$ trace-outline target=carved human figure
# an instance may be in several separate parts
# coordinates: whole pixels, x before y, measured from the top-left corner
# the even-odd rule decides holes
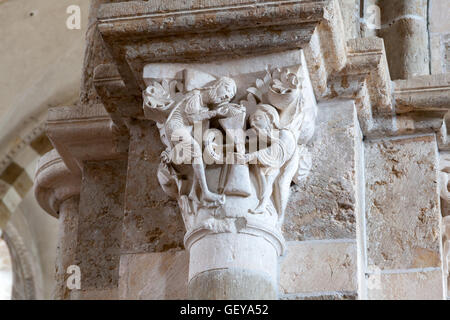
[[[181,99],[172,106],[170,100],[165,97],[165,93],[158,93],[150,85],[144,93],[144,108],[160,108],[166,106],[170,106],[168,115],[165,121],[159,127],[165,137],[166,150],[162,155],[163,160],[167,163],[181,164],[187,161],[191,164],[194,172],[193,183],[191,190],[191,196],[197,193],[197,187],[200,187],[201,193],[201,201],[212,202],[216,204],[224,203],[225,199],[224,195],[220,195],[212,192],[208,188],[205,171],[205,167],[202,156],[202,148],[192,134],[193,126],[199,123],[219,116],[226,117],[234,112],[238,108],[230,103],[236,93],[236,85],[233,79],[222,77],[216,81],[209,87],[197,89],[186,93]],[[160,100],[166,103],[159,103]]]
[[[237,132],[242,132],[242,137],[244,132],[243,129],[246,110],[242,105],[229,102],[234,98],[237,90],[233,79],[226,77],[222,77],[215,82],[212,87],[208,88],[207,87],[209,98],[212,104],[212,109],[217,111],[217,118],[228,120],[219,120],[221,125],[228,135],[232,136],[233,141],[236,145],[238,152],[243,153],[245,152],[245,141],[241,141],[241,137],[237,136]]]
[[[249,119],[251,127],[256,131],[260,140],[265,140],[267,147],[244,155],[237,153],[236,156],[237,160],[247,163],[256,161],[255,170],[259,185],[259,204],[254,210],[250,210],[250,213],[257,214],[261,214],[265,213],[273,192],[274,185],[285,165],[288,161],[292,159],[297,150],[297,142],[294,133],[288,129],[284,129],[280,127],[278,111],[272,106],[265,104],[260,104],[255,112],[251,115]],[[280,195],[274,194],[275,208],[279,212],[280,206]]]
[[[312,136],[316,112],[315,101],[303,94],[303,68],[293,67],[268,71],[263,80],[256,79],[256,87],[248,88],[247,100],[243,100],[238,104],[230,102],[236,97],[237,88],[234,80],[224,76],[216,80],[211,76],[191,71],[184,72],[184,83],[174,80],[155,81],[144,91],[144,113],[147,118],[155,120],[166,149],[161,155],[161,161],[158,172],[158,179],[165,193],[177,200],[182,212],[186,227],[190,229],[201,226],[214,230],[234,230],[228,219],[234,219],[238,216],[250,214],[262,214],[277,215],[276,224],[272,226],[278,229],[282,223],[287,205],[292,181],[305,176],[311,167],[305,145]],[[265,144],[260,143],[256,151],[250,144],[246,155],[247,111],[251,128]],[[209,160],[216,161],[212,167],[205,168]],[[200,139],[205,139],[205,151],[202,146]],[[227,162],[234,153],[234,162]],[[223,131],[226,135],[226,143],[223,142]],[[224,163],[223,150],[227,155]]]

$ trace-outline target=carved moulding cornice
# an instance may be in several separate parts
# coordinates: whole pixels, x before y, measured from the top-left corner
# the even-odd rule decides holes
[[[383,130],[392,127],[393,108],[391,83],[385,53],[383,40],[379,38],[361,38],[347,41],[346,59],[346,63],[344,67],[338,71],[328,75],[327,87],[318,98],[318,100],[341,99],[350,99],[355,101],[360,126],[364,134],[368,135],[379,130],[380,122],[384,125]]]
[[[125,156],[128,142],[127,135],[122,133],[113,122],[101,103],[96,105],[82,106],[61,107],[49,109],[49,113],[46,128],[46,132],[53,145],[58,151],[65,164],[74,175],[81,175],[81,171],[83,166],[83,161],[117,159]]]
[[[425,131],[437,133],[437,138],[440,151],[450,151],[450,143],[448,131],[450,124],[448,112],[450,109],[450,74],[441,74],[437,75],[418,76],[407,80],[398,80],[394,81],[394,93],[397,116],[397,122],[401,125],[405,123],[401,129],[408,131],[421,132]]]
[[[34,189],[35,196],[40,206],[51,215],[58,218],[59,214],[59,207],[65,200],[80,194],[81,176],[73,173],[65,164],[58,151],[54,149],[40,158],[35,176]]]
[[[284,52],[303,48],[315,96],[318,101],[337,99],[351,99],[355,101],[360,125],[365,137],[372,138],[418,133],[438,133],[439,148],[446,148],[447,129],[442,120],[448,106],[445,79],[436,79],[435,87],[443,89],[434,91],[436,99],[427,99],[425,91],[416,92],[419,87],[414,84],[414,80],[404,83],[391,81],[383,40],[378,38],[355,39],[346,41],[341,13],[338,1],[254,1],[250,4],[219,0],[210,2],[212,7],[178,7],[186,4],[152,1],[109,4],[102,6],[99,16],[99,30],[114,60],[114,64],[98,66],[95,71],[94,81],[96,88],[113,120],[130,117],[145,118],[142,106],[141,92],[150,84],[145,82],[145,65],[161,63],[191,63],[229,60],[243,57]],[[187,233],[185,242],[187,249],[216,231],[195,224]],[[269,233],[262,232],[259,236],[268,238],[280,255],[281,250],[273,227]],[[417,109],[417,102],[429,100],[429,104]],[[413,101],[413,108],[406,107],[405,101]],[[186,214],[185,222],[196,217]],[[249,228],[249,219],[246,228],[239,229],[245,233]]]
[[[213,1],[193,3],[175,2],[135,1],[102,5],[98,17],[100,32],[113,57],[115,65],[98,66],[95,73],[96,87],[107,109],[117,110],[117,99],[114,99],[114,90],[124,92],[121,99],[128,95],[127,103],[119,106],[126,114],[136,117],[143,117],[142,108],[141,91],[146,88],[141,76],[145,64],[159,62],[193,62],[201,60],[203,62],[237,58],[247,55],[251,56],[302,48],[308,44],[315,29],[321,21],[327,20],[328,29],[332,28],[344,31],[340,10],[334,10],[338,5],[336,0],[243,1],[231,0],[213,0]],[[332,69],[341,63],[336,55],[327,55],[320,61],[325,61],[326,69]],[[346,47],[344,42],[339,43],[329,38],[326,46],[340,49]]]
[[[406,90],[410,86],[414,90],[414,83],[391,82],[383,41],[379,38],[368,38],[345,40],[342,16],[338,1],[269,1],[243,2],[218,0],[198,7],[172,3],[157,4],[153,2],[131,2],[102,5],[99,16],[99,28],[114,57],[116,65],[102,65],[96,70],[97,88],[107,108],[118,110],[116,101],[109,102],[117,85],[131,97],[120,108],[126,113],[141,118],[139,92],[144,86],[140,78],[145,63],[162,61],[189,62],[201,57],[205,61],[222,57],[233,58],[239,46],[243,48],[250,43],[247,34],[258,40],[265,49],[250,46],[238,54],[251,54],[298,48],[303,48],[316,98],[320,101],[338,98],[353,99],[357,107],[359,120],[364,136],[377,138],[385,136],[436,132],[440,137],[440,148],[446,148],[446,125],[442,121],[448,94],[445,90],[447,80],[438,77],[432,81],[442,83],[431,87],[442,86],[444,90],[433,92],[441,98],[428,99],[427,94],[421,95],[430,103],[421,110],[414,109],[406,112],[404,102],[410,94],[417,97],[417,93]],[[286,43],[279,43],[280,38],[267,29],[268,24],[285,32],[282,37]],[[295,34],[300,30],[305,33],[312,25],[314,29],[301,39]],[[248,15],[248,19],[237,19],[239,14]],[[245,30],[245,34],[233,32],[237,30]],[[222,38],[232,33],[234,37]],[[263,39],[272,39],[265,44]]]
[[[346,65],[340,70],[329,75],[326,88],[321,95],[317,96],[318,101],[337,98],[351,99],[355,101],[360,126],[366,139],[422,133],[436,133],[440,150],[450,150],[447,129],[450,124],[446,115],[450,106],[450,79],[448,74],[440,75],[419,76],[405,80],[391,81],[388,68],[383,40],[379,38],[362,38],[347,41]]]
[[[234,1],[210,1],[235,5],[195,8],[172,12],[168,7],[161,15],[153,2],[129,2],[102,6],[99,16],[99,29],[116,65],[99,65],[94,71],[94,85],[112,119],[132,117],[157,121],[164,144],[169,138],[174,116],[165,112],[155,118],[159,104],[168,94],[176,106],[173,110],[183,109],[183,101],[178,100],[180,94],[189,100],[199,92],[207,92],[211,86],[234,88],[234,93],[228,95],[229,113],[226,121],[238,121],[242,132],[246,130],[249,116],[257,110],[267,117],[279,117],[283,125],[273,125],[282,131],[281,147],[286,154],[286,162],[266,172],[267,177],[254,165],[217,164],[199,169],[194,166],[178,166],[166,159],[161,162],[158,175],[163,190],[178,200],[187,231],[185,242],[187,249],[209,235],[221,233],[243,234],[267,240],[279,256],[284,253],[284,241],[280,231],[290,184],[296,172],[303,169],[307,156],[303,147],[313,132],[316,104],[305,59],[300,49],[306,46],[319,22],[327,18],[327,28],[343,28],[339,10],[333,11],[335,1],[254,1],[250,4],[238,4]],[[323,58],[327,70],[337,69],[342,62],[337,56]],[[345,49],[345,44],[328,41],[328,46]],[[226,125],[210,124],[216,128],[224,129],[227,137],[231,136]],[[177,147],[168,143],[166,151],[173,155]],[[272,184],[276,200],[270,200]],[[204,95],[203,102],[211,107],[214,103],[206,101]],[[267,189],[264,182],[257,179],[269,179]],[[275,89],[277,83],[288,87]],[[148,102],[141,100],[143,90]],[[240,154],[245,153],[245,140]],[[303,130],[294,129],[301,123]],[[236,118],[243,113],[240,123]],[[242,181],[232,181],[240,176]],[[287,101],[290,94],[294,101]],[[179,92],[172,90],[174,84]],[[283,90],[279,94],[272,90]],[[218,59],[223,63],[215,64]]]

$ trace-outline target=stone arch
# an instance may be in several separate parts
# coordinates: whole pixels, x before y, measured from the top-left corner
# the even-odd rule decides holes
[[[37,162],[41,156],[53,148],[44,131],[45,123],[41,122],[28,133],[24,138],[20,138],[15,147],[11,149],[0,161],[0,228],[5,226],[11,215],[17,208],[24,198],[33,187],[34,174],[37,166]]]
[[[41,121],[36,121],[29,127],[15,132],[17,137],[13,147],[8,150],[0,160],[0,228],[2,232],[2,237],[8,245],[12,261],[13,279],[12,299],[24,300],[46,298],[44,291],[44,277],[42,267],[42,256],[36,246],[38,234],[33,231],[33,222],[27,221],[27,216],[22,216],[22,205],[40,210],[37,204],[30,203],[30,192],[33,188],[34,176],[38,161],[42,155],[54,148],[45,134],[45,112],[39,117]],[[35,214],[29,211],[28,216]]]
[[[33,267],[33,259],[22,238],[18,232],[12,224],[9,222],[3,230],[2,237],[8,246],[12,262],[13,277],[12,298],[14,300],[32,300],[36,299],[36,276]]]
[[[10,300],[11,298],[13,282],[12,259],[7,243],[3,240],[0,232],[0,300]]]

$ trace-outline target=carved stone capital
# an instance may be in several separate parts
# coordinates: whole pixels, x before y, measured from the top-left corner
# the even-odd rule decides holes
[[[41,207],[50,214],[58,218],[60,206],[65,200],[80,194],[81,176],[74,174],[66,165],[58,152],[54,149],[43,156],[38,163],[38,168],[35,177],[34,190],[36,199]]]
[[[291,184],[305,178],[312,164],[306,145],[314,132],[317,107],[304,56],[300,49],[283,53],[223,61],[219,64],[210,63],[182,64],[161,63],[149,64],[144,67],[144,82],[148,85],[143,94],[145,116],[157,123],[162,141],[167,149],[162,153],[158,176],[162,189],[171,197],[178,201],[186,228],[185,245],[188,250],[204,245],[202,240],[216,234],[242,234],[218,241],[232,242],[242,238],[244,242],[257,238],[263,239],[271,245],[270,254],[282,255],[284,251],[284,241],[281,230]]]

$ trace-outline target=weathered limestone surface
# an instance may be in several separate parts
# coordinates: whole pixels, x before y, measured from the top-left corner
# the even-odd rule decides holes
[[[448,1],[444,0],[430,0],[430,33],[450,33],[450,21],[448,18],[450,10],[449,6]]]
[[[440,112],[442,116],[440,117],[441,121],[448,110],[448,106],[450,95],[450,75],[448,74],[431,75],[420,76],[405,80],[398,80],[394,81],[395,85],[395,90],[394,92],[396,104],[396,111],[400,114],[410,111],[430,111]],[[424,118],[428,115],[425,114],[421,114]],[[420,129],[419,127],[409,129]]]
[[[368,265],[369,271],[373,267],[383,270],[440,267],[440,217],[437,176],[438,165],[437,150],[435,137],[430,135],[409,138],[368,142],[365,145],[366,206]]]
[[[170,250],[179,250],[184,248],[183,241],[185,230],[183,223],[176,201],[170,200],[161,188],[157,179],[157,172],[160,160],[160,154],[164,149],[159,137],[158,131],[154,123],[147,121],[134,121],[130,127],[130,143],[128,161],[127,178],[129,182],[126,188],[125,214],[123,224],[122,253],[164,252]]]
[[[441,300],[445,297],[443,293],[442,284],[442,274],[441,270],[434,270],[436,271],[381,274],[371,274],[368,278],[369,285],[367,298],[371,300]]]
[[[427,20],[427,0],[402,0],[398,1],[386,0],[379,0],[377,3],[381,10],[381,28],[378,34],[385,40],[386,51],[392,79],[406,79],[413,76],[429,74],[429,56],[428,43]]]
[[[360,0],[339,0],[340,7],[342,11],[345,29],[345,35],[346,39],[354,39],[359,37],[360,29]]]
[[[87,45],[84,54],[83,70],[81,82],[80,101],[81,104],[89,105],[93,105],[101,102],[94,87],[93,82],[94,68],[101,64],[113,62],[110,54],[105,46],[98,28],[97,16],[100,6],[105,3],[124,2],[131,1],[129,0],[92,0],[90,5],[88,27],[86,34],[86,41]]]
[[[65,107],[51,113],[48,132],[68,167],[83,176],[78,215],[75,197],[61,205],[61,250],[67,255],[58,259],[59,283],[65,279],[62,273],[74,256],[82,272],[82,290],[71,293],[73,299],[276,299],[279,290],[283,299],[380,299],[443,298],[445,269],[442,265],[438,177],[438,148],[448,148],[446,126],[442,118],[448,108],[447,77],[415,76],[429,74],[429,61],[426,0],[368,1],[381,7],[381,38],[359,38],[358,0],[286,1],[275,5],[259,0],[249,3],[239,0],[186,1],[117,1],[97,0],[92,2],[80,106],[72,111]],[[295,105],[303,107],[291,109],[294,117],[283,117],[285,124],[318,99],[319,105],[314,138],[301,137],[311,156],[312,169],[307,178],[291,186],[283,231],[288,243],[287,253],[279,262],[278,255],[283,255],[284,241],[278,231],[284,212],[277,202],[288,193],[291,176],[282,194],[257,194],[254,172],[249,180],[249,188],[235,188],[226,195],[216,166],[193,172],[173,165],[164,151],[173,151],[174,144],[160,142],[162,136],[181,123],[169,123],[168,111],[182,95],[185,99],[197,96],[201,107],[207,106],[211,126],[226,132],[214,122],[219,116],[231,119],[223,103],[235,112],[241,102],[252,113],[259,108],[262,121],[259,128],[243,117],[241,129],[279,129],[281,112]],[[263,77],[269,56],[283,67],[291,67],[301,60],[301,71],[274,78],[275,72]],[[431,26],[439,35],[430,35],[432,52],[443,48],[444,30],[437,26]],[[306,105],[299,98],[295,104],[286,100],[306,89]],[[315,112],[308,111],[306,125],[314,129]],[[251,212],[262,198],[268,201],[262,212]],[[237,148],[235,153],[246,161],[250,159],[244,144],[243,153]],[[27,181],[18,179],[17,190],[23,194]],[[287,170],[284,162],[279,167],[268,165],[270,169]],[[360,127],[366,136],[364,151]],[[288,129],[297,132],[306,128],[300,126]],[[159,184],[179,202],[169,198]],[[400,134],[414,134],[407,137],[391,138]],[[47,210],[56,216],[58,211],[51,207]],[[272,111],[261,103],[275,106]],[[431,69],[439,69],[434,61]]]
[[[336,101],[318,104],[318,112],[317,127],[310,146],[312,157],[312,168],[308,177],[297,186],[291,186],[291,195],[287,209],[286,218],[283,229],[286,240],[293,240],[356,239],[356,217],[357,213],[356,196],[356,187],[357,179],[356,175],[357,157],[355,146],[361,142],[360,130],[357,121],[356,110],[352,101]]]
[[[441,234],[442,232],[443,254],[443,265],[444,287],[444,291],[449,298],[450,296],[449,294],[450,282],[449,272],[450,268],[450,216],[444,216],[442,223],[442,227]]]
[[[75,258],[77,243],[78,221],[78,208],[81,177],[71,173],[56,150],[52,150],[41,157],[38,162],[38,169],[35,174],[35,182],[34,195],[41,207],[46,209],[48,213],[59,219],[58,223],[57,243],[56,252],[56,261],[51,261],[52,267],[51,277],[55,279],[56,283],[51,290],[51,298],[62,299],[67,299],[71,296],[66,285],[66,280],[68,276],[66,272],[68,267],[75,264]],[[25,207],[23,211],[33,211]],[[31,155],[32,151],[27,153]]]
[[[59,229],[58,236],[58,242],[56,264],[56,279],[57,283],[54,298],[57,299],[61,299],[65,300],[70,298],[70,291],[67,287],[67,280],[70,274],[67,272],[70,265],[75,265],[76,257],[78,226],[78,221],[79,213],[78,209],[79,201],[79,196],[73,196],[65,201],[60,207],[58,225]]]
[[[280,294],[302,294],[339,291],[344,292],[357,292],[356,261],[356,241],[306,241],[304,242],[292,242],[288,243],[288,251],[286,256],[281,260],[280,273]]]
[[[450,23],[448,18],[450,14],[450,8],[447,0],[431,0],[429,3],[430,6],[429,11],[429,22],[431,63],[431,74],[438,74],[450,72]]]
[[[136,121],[130,122],[130,142],[128,158],[127,176],[128,182],[125,192],[125,201],[121,248],[119,283],[119,299],[187,299],[187,293],[189,255],[184,251],[183,238],[185,230],[176,202],[168,198],[159,185],[156,175],[159,163],[159,157],[163,149],[156,126],[149,121]]]
[[[168,300],[183,299],[187,299],[189,255],[185,250],[181,251],[159,252],[139,254],[126,254],[121,256],[120,269],[119,298],[124,299],[151,300],[168,299]]]
[[[81,283],[81,290],[85,291],[94,290],[117,290],[119,282],[119,269],[120,247],[122,235],[122,228],[126,174],[126,160],[112,160],[99,162],[92,161],[84,163],[82,184],[80,196],[77,243],[77,264],[80,268],[82,276]]]
[[[261,275],[244,269],[223,269],[219,270],[211,270],[200,274],[189,283],[189,298],[196,300],[222,300],[232,298],[238,300],[273,300],[277,299],[276,292],[270,279],[261,278]]]

